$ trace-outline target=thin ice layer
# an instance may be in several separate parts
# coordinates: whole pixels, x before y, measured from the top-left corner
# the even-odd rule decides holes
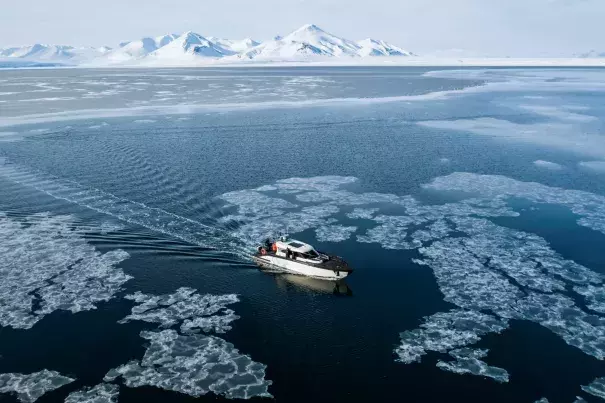
[[[355,208],[352,212],[348,213],[347,212],[347,217],[353,219],[372,219],[375,213],[379,211],[379,209],[377,208]]]
[[[341,242],[349,239],[352,234],[358,229],[354,226],[330,225],[325,225],[316,229],[316,237],[318,241],[323,242]]]
[[[90,388],[84,388],[69,394],[63,403],[118,403],[119,387],[118,385],[102,383]]]
[[[452,350],[449,354],[456,359],[453,361],[440,361],[435,365],[444,370],[459,374],[469,374],[491,378],[498,382],[505,383],[509,381],[509,375],[507,371],[501,368],[490,366],[482,360],[487,354],[488,350],[482,349],[461,348],[461,349]]]
[[[48,392],[59,388],[76,380],[65,376],[57,372],[44,369],[45,370],[30,374],[10,373],[0,374],[0,393],[10,393],[15,394],[19,401],[26,403],[34,402],[43,395]]]
[[[131,277],[116,266],[128,257],[127,253],[121,250],[115,250],[102,254],[85,240],[83,233],[73,227],[74,218],[70,216],[53,216],[46,214],[36,214],[23,220],[14,219],[0,213],[0,278],[0,325],[23,329],[29,329],[46,315],[58,310],[68,310],[73,313],[94,309],[98,302],[110,300]]]
[[[593,381],[592,383],[587,386],[582,386],[582,389],[586,392],[593,395],[605,400],[605,377],[601,377],[603,378],[598,378]]]
[[[134,301],[138,304],[132,308],[132,313],[118,323],[124,323],[135,320],[139,320],[152,323],[158,323],[160,327],[167,328],[181,323],[180,328],[182,332],[193,332],[201,330],[205,332],[213,331],[217,333],[224,333],[231,329],[231,323],[239,318],[228,306],[239,301],[237,295],[233,294],[219,295],[200,295],[193,289],[184,287],[179,289],[174,293],[160,296],[145,294],[138,292],[124,297]]]
[[[127,387],[153,386],[182,393],[196,397],[204,395],[210,392],[230,398],[248,399],[256,396],[271,397],[268,388],[272,382],[265,379],[265,365],[252,361],[250,357],[241,353],[231,344],[219,338],[200,334],[180,335],[175,330],[166,330],[159,332],[141,332],[141,336],[149,341],[149,345],[141,362],[135,360],[109,371],[103,380],[110,382],[121,376]]]
[[[605,287],[601,285],[602,286],[595,286],[591,284],[581,286],[576,286],[573,288],[575,292],[585,297],[586,302],[588,308],[596,312],[601,314],[605,314]]]
[[[421,357],[431,351],[443,353],[478,342],[481,336],[490,333],[500,333],[508,327],[508,321],[494,316],[475,311],[458,309],[447,312],[441,312],[425,318],[419,328],[401,333],[401,345],[394,351],[398,356],[398,360],[404,363],[420,362]]]
[[[602,280],[602,276],[574,262],[566,260],[550,248],[546,242],[538,236],[498,226],[485,219],[466,217],[455,217],[450,219],[456,226],[456,231],[466,235],[437,241],[418,251],[425,258],[417,262],[432,267],[445,300],[461,307],[475,311],[490,312],[501,318],[527,320],[538,323],[560,336],[566,342],[599,359],[605,359],[605,319],[588,314],[575,305],[574,301],[563,294],[565,283],[582,285],[599,284]],[[410,343],[403,339],[403,344]]]
[[[491,175],[482,175],[471,173],[458,172],[434,179],[430,184],[425,185],[426,188],[443,191],[455,191],[479,194],[485,197],[512,197],[523,198],[536,203],[546,203],[566,206],[574,213],[582,217],[578,220],[578,224],[587,227],[605,234],[605,197],[589,192],[552,187],[533,182],[524,182],[503,176]]]

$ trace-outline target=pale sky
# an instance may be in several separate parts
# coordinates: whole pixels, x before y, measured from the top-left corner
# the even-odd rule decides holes
[[[140,0],[3,0],[0,15],[0,47],[38,43],[115,46],[120,42],[172,32],[177,33],[191,30],[205,36],[217,36],[236,39],[246,37],[262,40],[270,39],[276,35],[284,35],[306,23],[313,23],[338,36],[356,40],[368,37],[382,39],[421,55],[452,49],[463,49],[467,55],[510,56],[566,56],[595,49],[605,53],[605,0],[219,0],[178,0],[172,1]]]

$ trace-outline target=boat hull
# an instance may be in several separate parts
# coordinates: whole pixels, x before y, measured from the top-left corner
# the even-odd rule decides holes
[[[254,255],[253,260],[262,268],[273,271],[282,272],[306,276],[319,279],[332,280],[340,280],[346,278],[350,273],[350,271],[340,270],[331,270],[317,267],[294,261],[289,259],[285,259],[270,255]]]

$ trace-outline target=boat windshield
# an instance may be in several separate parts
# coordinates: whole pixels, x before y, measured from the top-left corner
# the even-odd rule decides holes
[[[304,256],[311,259],[315,259],[319,257],[319,254],[313,249],[308,252],[304,254]]]

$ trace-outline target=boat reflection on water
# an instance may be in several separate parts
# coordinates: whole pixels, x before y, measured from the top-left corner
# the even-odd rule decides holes
[[[352,291],[348,285],[344,280],[332,281],[312,278],[304,276],[271,272],[272,271],[265,271],[275,277],[278,287],[283,288],[290,286],[294,286],[297,288],[318,293],[331,294],[341,296],[353,296]]]

